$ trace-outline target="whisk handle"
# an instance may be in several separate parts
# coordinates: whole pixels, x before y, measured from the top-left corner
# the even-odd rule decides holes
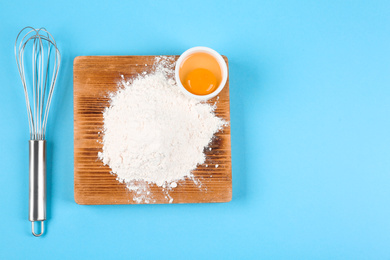
[[[44,226],[43,221],[46,220],[46,140],[30,140],[29,143],[29,219],[32,223],[32,232],[34,236],[39,236],[43,234],[44,230]],[[34,231],[34,221],[41,221],[41,231],[38,235]]]

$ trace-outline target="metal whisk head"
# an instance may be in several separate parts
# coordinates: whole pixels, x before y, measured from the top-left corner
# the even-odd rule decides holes
[[[26,27],[19,32],[15,42],[15,56],[19,72],[23,85],[26,102],[30,133],[30,140],[44,140],[45,136],[47,120],[51,102],[60,64],[61,57],[55,41],[53,37],[45,28],[35,29],[31,27]],[[25,57],[25,49],[32,50],[31,57]],[[30,73],[30,79],[26,76]],[[27,61],[31,58],[31,63]]]

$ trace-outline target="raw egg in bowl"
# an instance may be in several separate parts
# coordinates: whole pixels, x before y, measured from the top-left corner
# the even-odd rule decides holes
[[[205,47],[195,47],[190,49],[189,49],[182,54],[176,62],[175,73],[176,82],[183,93],[190,97],[200,100],[207,100],[212,98],[219,94],[225,86],[228,76],[228,72],[226,63],[221,55],[213,49]]]

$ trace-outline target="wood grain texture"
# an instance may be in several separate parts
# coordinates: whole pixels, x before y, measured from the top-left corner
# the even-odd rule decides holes
[[[75,58],[74,63],[74,191],[75,201],[79,204],[137,204],[133,199],[134,193],[126,188],[126,185],[117,181],[115,176],[110,173],[111,169],[100,161],[97,156],[102,147],[103,110],[109,106],[108,94],[117,90],[122,74],[126,79],[136,77],[139,73],[151,71],[156,56],[81,56]],[[211,150],[205,148],[206,160],[205,164],[198,166],[193,172],[195,179],[199,179],[201,186],[188,179],[178,182],[178,187],[168,193],[173,199],[173,203],[193,203],[226,202],[230,201],[232,197],[232,180],[230,126],[226,126],[222,131],[217,133],[210,146]],[[209,101],[212,105],[217,101],[216,115],[230,122],[229,79],[224,89],[218,96]],[[168,203],[165,192],[155,185],[150,185],[150,190],[154,200],[154,204]],[[228,58],[224,57],[226,63]]]

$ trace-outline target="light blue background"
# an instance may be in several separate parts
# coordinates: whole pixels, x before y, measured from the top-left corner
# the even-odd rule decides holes
[[[82,259],[289,259],[390,259],[390,3],[386,1],[94,1],[71,0],[59,2],[52,1],[3,1],[0,5],[0,221],[0,259],[7,259]],[[233,173],[233,201],[223,204],[83,206],[75,204],[73,194],[73,109],[72,62],[77,55],[134,55],[179,54],[192,46],[208,46],[227,56],[230,63],[230,77]],[[61,50],[63,62],[50,116],[47,136],[50,154],[48,230],[44,237],[36,238],[31,235],[28,219],[28,125],[23,93],[13,54],[13,46],[16,35],[26,25],[37,27],[44,26],[53,34]]]

